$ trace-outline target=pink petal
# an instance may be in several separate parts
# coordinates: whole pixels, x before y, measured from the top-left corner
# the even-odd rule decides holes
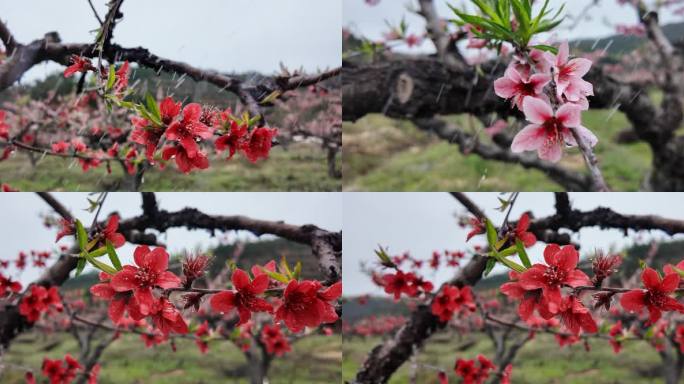
[[[549,83],[551,79],[549,75],[543,74],[535,74],[530,77],[529,82],[530,83],[534,86],[534,91],[537,95],[538,94],[542,92],[544,87]]]
[[[546,140],[546,135],[542,126],[537,124],[528,125],[516,134],[511,145],[511,151],[515,153],[532,150],[536,150],[542,146]]]
[[[558,49],[558,53],[556,57],[556,62],[557,66],[565,65],[564,64],[568,62],[569,52],[569,46],[567,41],[566,41],[562,43],[561,43]]]
[[[523,101],[523,109],[526,119],[532,123],[541,124],[553,117],[553,111],[550,105],[546,102],[540,99],[532,97],[526,97]]]
[[[572,76],[581,77],[585,75],[590,70],[592,63],[590,60],[583,58],[574,58],[568,62],[568,66],[572,67]]]
[[[494,85],[495,94],[500,97],[505,99],[509,99],[515,95],[516,88],[516,84],[506,77],[503,77],[495,80]]]
[[[573,104],[569,103],[565,103],[557,110],[556,115],[557,119],[566,127],[578,127],[581,123],[581,112],[579,107]]]
[[[538,150],[538,154],[539,158],[552,162],[558,162],[562,157],[562,152],[563,154],[562,148],[560,143],[553,141],[547,141]]]

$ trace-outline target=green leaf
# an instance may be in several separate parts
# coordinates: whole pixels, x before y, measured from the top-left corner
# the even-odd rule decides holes
[[[274,101],[279,98],[282,94],[283,93],[279,90],[276,90],[270,93],[270,94],[260,101],[260,104],[265,105],[263,104],[268,104]]]
[[[114,248],[112,243],[108,240],[106,240],[106,249],[109,256],[109,258],[112,263],[112,264],[117,271],[121,271],[122,270],[122,266],[118,256],[115,249]]]
[[[524,244],[519,240],[521,239],[516,239],[516,246],[518,254],[519,257],[522,263],[526,268],[530,268],[532,266],[528,256],[525,249]]]
[[[83,251],[87,251],[88,236],[82,223],[77,219],[75,222],[76,230],[76,234],[79,246],[82,252]]]
[[[495,248],[497,251],[501,249],[503,246],[508,240],[508,235],[505,235],[503,238],[498,240],[495,245]]]
[[[108,253],[106,247],[101,247],[91,252],[89,251],[88,253],[90,256],[95,258],[100,257]]]
[[[680,277],[684,277],[684,270],[678,268],[674,266],[672,266],[672,269],[677,272],[680,276]]]
[[[115,68],[114,64],[109,65],[108,76],[108,80],[106,86],[106,90],[108,91],[112,89],[114,85],[115,81]]]
[[[494,21],[498,24],[502,24],[501,20],[497,14],[494,10],[490,5],[481,0],[472,0],[472,1],[482,12],[484,14],[488,16]]]
[[[485,222],[487,238],[489,247],[494,250],[498,252],[498,248],[496,246],[497,241],[498,237],[497,232],[490,220],[485,218],[484,220]]]
[[[374,251],[375,253],[381,261],[381,264],[387,267],[391,268],[395,267],[395,265],[390,258],[386,251],[380,245],[378,249]]]
[[[75,276],[79,276],[82,272],[86,264],[86,259],[84,258],[79,258],[77,262],[77,266]]]
[[[161,122],[161,115],[160,110],[155,98],[154,98],[150,92],[147,92],[145,97],[146,105],[148,112],[153,116],[160,122]]]
[[[486,265],[486,266],[484,273],[485,278],[492,270],[495,267],[497,260],[496,258],[488,258]]]
[[[285,271],[286,275],[289,279],[292,279],[293,278],[293,274],[288,265],[287,260],[285,256],[282,256],[280,264],[281,268],[281,271]]]
[[[268,275],[271,278],[278,281],[286,284],[289,283],[290,279],[289,279],[284,275],[274,271],[271,271],[267,269],[262,267],[262,271]]]
[[[295,266],[293,275],[295,280],[299,280],[301,273],[302,268],[302,264],[299,260]]]
[[[517,249],[515,246],[511,246],[497,253],[499,256],[503,257],[507,257],[513,255],[517,253]]]
[[[102,271],[112,275],[116,274],[118,271],[110,266],[103,263],[97,260],[88,254],[87,253],[84,257],[94,266]]]
[[[526,269],[522,266],[505,257],[497,257],[497,260],[505,265],[509,268],[517,272],[524,272]]]
[[[547,45],[539,44],[540,45],[535,45],[530,47],[536,49],[543,51],[550,52],[557,55],[558,49],[555,47]]]

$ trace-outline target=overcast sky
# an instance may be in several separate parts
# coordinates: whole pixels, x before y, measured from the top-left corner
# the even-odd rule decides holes
[[[343,279],[345,295],[374,294],[384,294],[360,270],[360,262],[375,262],[377,258],[373,252],[380,245],[388,247],[392,256],[409,250],[415,258],[428,259],[433,250],[466,250],[465,240],[468,229],[458,227],[454,214],[466,212],[459,202],[446,193],[344,193]],[[671,218],[684,219],[684,195],[680,193],[612,193],[608,194],[570,193],[572,206],[586,211],[602,205],[626,214],[655,214]],[[586,228],[572,238],[582,246],[580,253],[583,257],[597,249],[607,250],[611,247],[618,250],[635,243],[644,244],[653,239],[671,239],[661,231],[643,232],[636,236],[625,237],[622,231]],[[554,197],[552,193],[521,193],[510,216],[516,221],[522,213],[529,210],[538,218],[554,213]],[[497,193],[466,193],[470,198],[476,202],[495,223],[501,223],[504,215],[495,209],[498,205]],[[443,268],[435,274],[425,269],[425,276],[438,284],[453,276],[454,268]],[[538,243],[528,252],[533,263],[542,260],[543,243]],[[469,241],[468,246],[485,243],[484,236],[479,236]],[[495,271],[504,271],[503,267],[497,267]],[[684,236],[676,235],[677,240]]]
[[[124,17],[114,31],[114,41],[126,47],[142,46],[162,57],[183,61],[202,68],[224,71],[240,71],[255,70],[268,74],[278,71],[280,61],[290,68],[303,67],[309,71],[337,66],[341,63],[341,0],[206,0],[198,1],[172,0],[127,0],[122,7]],[[6,0],[0,2],[0,16],[21,43],[27,43],[42,36],[49,31],[58,31],[63,42],[83,43],[93,41],[96,36],[91,32],[99,26],[86,0]],[[26,76],[26,80],[40,77],[59,68],[55,63],[36,66]],[[102,18],[106,13],[106,3],[110,0],[92,0]]]
[[[586,6],[596,0],[549,0],[549,6],[554,10],[565,4],[564,14],[568,16],[565,21],[557,30],[558,38],[566,39],[603,37],[609,35],[615,34],[614,24],[626,24],[631,25],[637,22],[636,11],[631,7],[618,5],[615,0],[600,0],[573,29],[567,29],[574,24],[573,16],[578,16]],[[411,12],[407,11],[408,8],[417,9],[417,0],[382,0],[377,6],[368,6],[364,0],[344,0],[343,7],[343,26],[349,28],[353,32],[372,39],[381,39],[383,32],[389,31],[385,20],[396,27],[404,16],[409,24],[409,32],[418,34],[425,31],[423,19]],[[444,18],[454,18],[453,14],[447,5],[448,3],[461,8],[467,3],[470,10],[474,9],[472,4],[468,1],[462,0],[434,0],[439,13]],[[665,23],[676,21],[681,21],[682,17],[665,13],[660,15],[661,21]],[[419,47],[408,52],[434,51],[433,46],[427,40]],[[535,9],[541,7],[542,1],[537,1]],[[400,52],[408,50],[399,47]]]
[[[342,195],[337,193],[157,193],[157,199],[162,209],[177,210],[186,207],[194,207],[208,214],[243,215],[258,219],[273,220],[281,220],[293,224],[314,224],[331,231],[338,231],[342,229]],[[53,212],[45,202],[33,193],[1,193],[0,198],[0,210],[3,214],[3,220],[0,220],[0,237],[2,241],[1,260],[14,260],[20,251],[57,249],[57,245],[70,245],[74,237],[68,237],[55,244],[56,229],[45,229],[40,215]],[[160,241],[166,244],[171,253],[199,248],[206,249],[219,244],[219,239],[210,237],[208,231],[189,231],[185,229],[170,229],[165,236],[159,236]],[[140,214],[141,197],[139,193],[109,193],[100,216],[104,217],[117,210],[124,219]],[[84,211],[88,206],[86,193],[55,193],[54,196],[66,206],[75,216],[88,225],[92,222],[93,214]],[[133,245],[127,244],[117,251],[123,263],[132,262]],[[20,277],[23,284],[34,280],[40,273],[40,269],[28,268]],[[233,231],[229,236],[228,241],[234,241],[238,235],[242,239],[256,239],[251,233],[241,232],[237,235]],[[18,277],[16,269],[11,271],[14,279]]]

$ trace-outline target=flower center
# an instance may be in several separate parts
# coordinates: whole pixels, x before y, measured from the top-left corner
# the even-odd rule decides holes
[[[646,302],[651,304],[656,307],[661,308],[665,306],[668,296],[658,291],[647,291],[645,295],[645,300]]]
[[[143,286],[153,286],[157,278],[157,274],[156,273],[145,268],[140,268],[135,272],[135,277],[139,284]]]
[[[544,276],[546,280],[548,285],[559,286],[565,280],[567,276],[567,272],[565,270],[559,269],[555,266],[549,266],[544,273]]]
[[[530,82],[522,82],[520,83],[519,83],[517,88],[519,93],[523,95],[535,95],[535,89],[534,85]]]

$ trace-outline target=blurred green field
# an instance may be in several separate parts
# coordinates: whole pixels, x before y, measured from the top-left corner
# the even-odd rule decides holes
[[[341,180],[328,177],[326,155],[316,144],[298,143],[289,146],[286,151],[283,147],[274,147],[268,160],[252,164],[237,156],[229,161],[219,158],[211,158],[211,167],[205,171],[194,171],[187,175],[178,172],[173,163],[164,170],[155,169],[146,173],[142,189],[147,191],[341,191]],[[112,175],[107,175],[104,165],[86,173],[82,172],[79,164],[69,160],[47,157],[39,160],[36,166],[32,167],[26,154],[19,154],[6,161],[0,162],[0,182],[8,184],[14,188],[25,191],[83,191],[116,190],[122,174],[121,166],[112,163]]]
[[[192,340],[176,339],[177,352],[173,352],[168,344],[146,349],[143,342],[135,335],[128,334],[112,344],[104,353],[101,362],[100,384],[124,383],[147,384],[193,384],[228,383],[239,384],[248,383],[246,377],[246,361],[241,352],[232,343],[224,341],[211,342],[208,354],[202,355]],[[341,343],[339,336],[310,336],[297,341],[293,346],[293,352],[282,358],[275,358],[270,373],[270,382],[274,384],[303,384],[340,383]],[[67,352],[77,357],[78,348],[75,339],[67,334],[44,335],[32,332],[24,334],[15,341],[2,359],[9,364],[0,375],[0,382],[8,384],[24,383],[24,371],[14,369],[11,365],[18,365],[32,368],[39,371],[44,356],[51,358],[62,358]],[[56,339],[58,344],[54,346]]]
[[[591,344],[591,352],[586,352],[582,343],[560,349],[551,334],[538,334],[535,339],[526,344],[518,354],[513,364],[512,382],[516,384],[560,383],[565,384],[610,384],[621,383],[640,384],[665,382],[660,376],[661,361],[656,351],[642,341],[625,343],[623,351],[615,356],[607,340],[594,340]],[[432,338],[418,357],[417,362],[447,369],[450,382],[458,382],[453,371],[454,362],[457,358],[473,358],[481,353],[489,357],[493,356],[492,342],[481,334],[475,334],[475,345],[464,352],[456,352],[456,348],[470,338],[440,333]],[[355,338],[351,340],[345,339],[343,343],[343,380],[351,380],[368,352],[381,341],[378,337],[365,339]],[[418,371],[417,382],[423,384],[438,384],[436,370],[424,368]],[[409,364],[405,364],[391,377],[390,384],[401,384],[409,382]]]
[[[518,165],[485,160],[475,155],[463,156],[457,147],[417,129],[411,122],[389,119],[380,115],[370,115],[353,123],[343,123],[344,143],[343,166],[344,190],[357,191],[525,191],[555,191],[562,190],[561,186],[552,181],[540,171],[526,169]],[[618,133],[630,126],[622,113],[608,110],[590,110],[583,113],[583,123],[599,137],[596,153],[605,178],[614,191],[637,191],[651,166],[652,155],[646,143],[640,142],[632,144],[618,144],[613,140]],[[568,168],[583,171],[587,170],[578,149],[567,150],[560,164]],[[463,127],[481,128],[478,122],[465,116],[452,116],[448,118]],[[489,141],[481,132],[482,141]]]

